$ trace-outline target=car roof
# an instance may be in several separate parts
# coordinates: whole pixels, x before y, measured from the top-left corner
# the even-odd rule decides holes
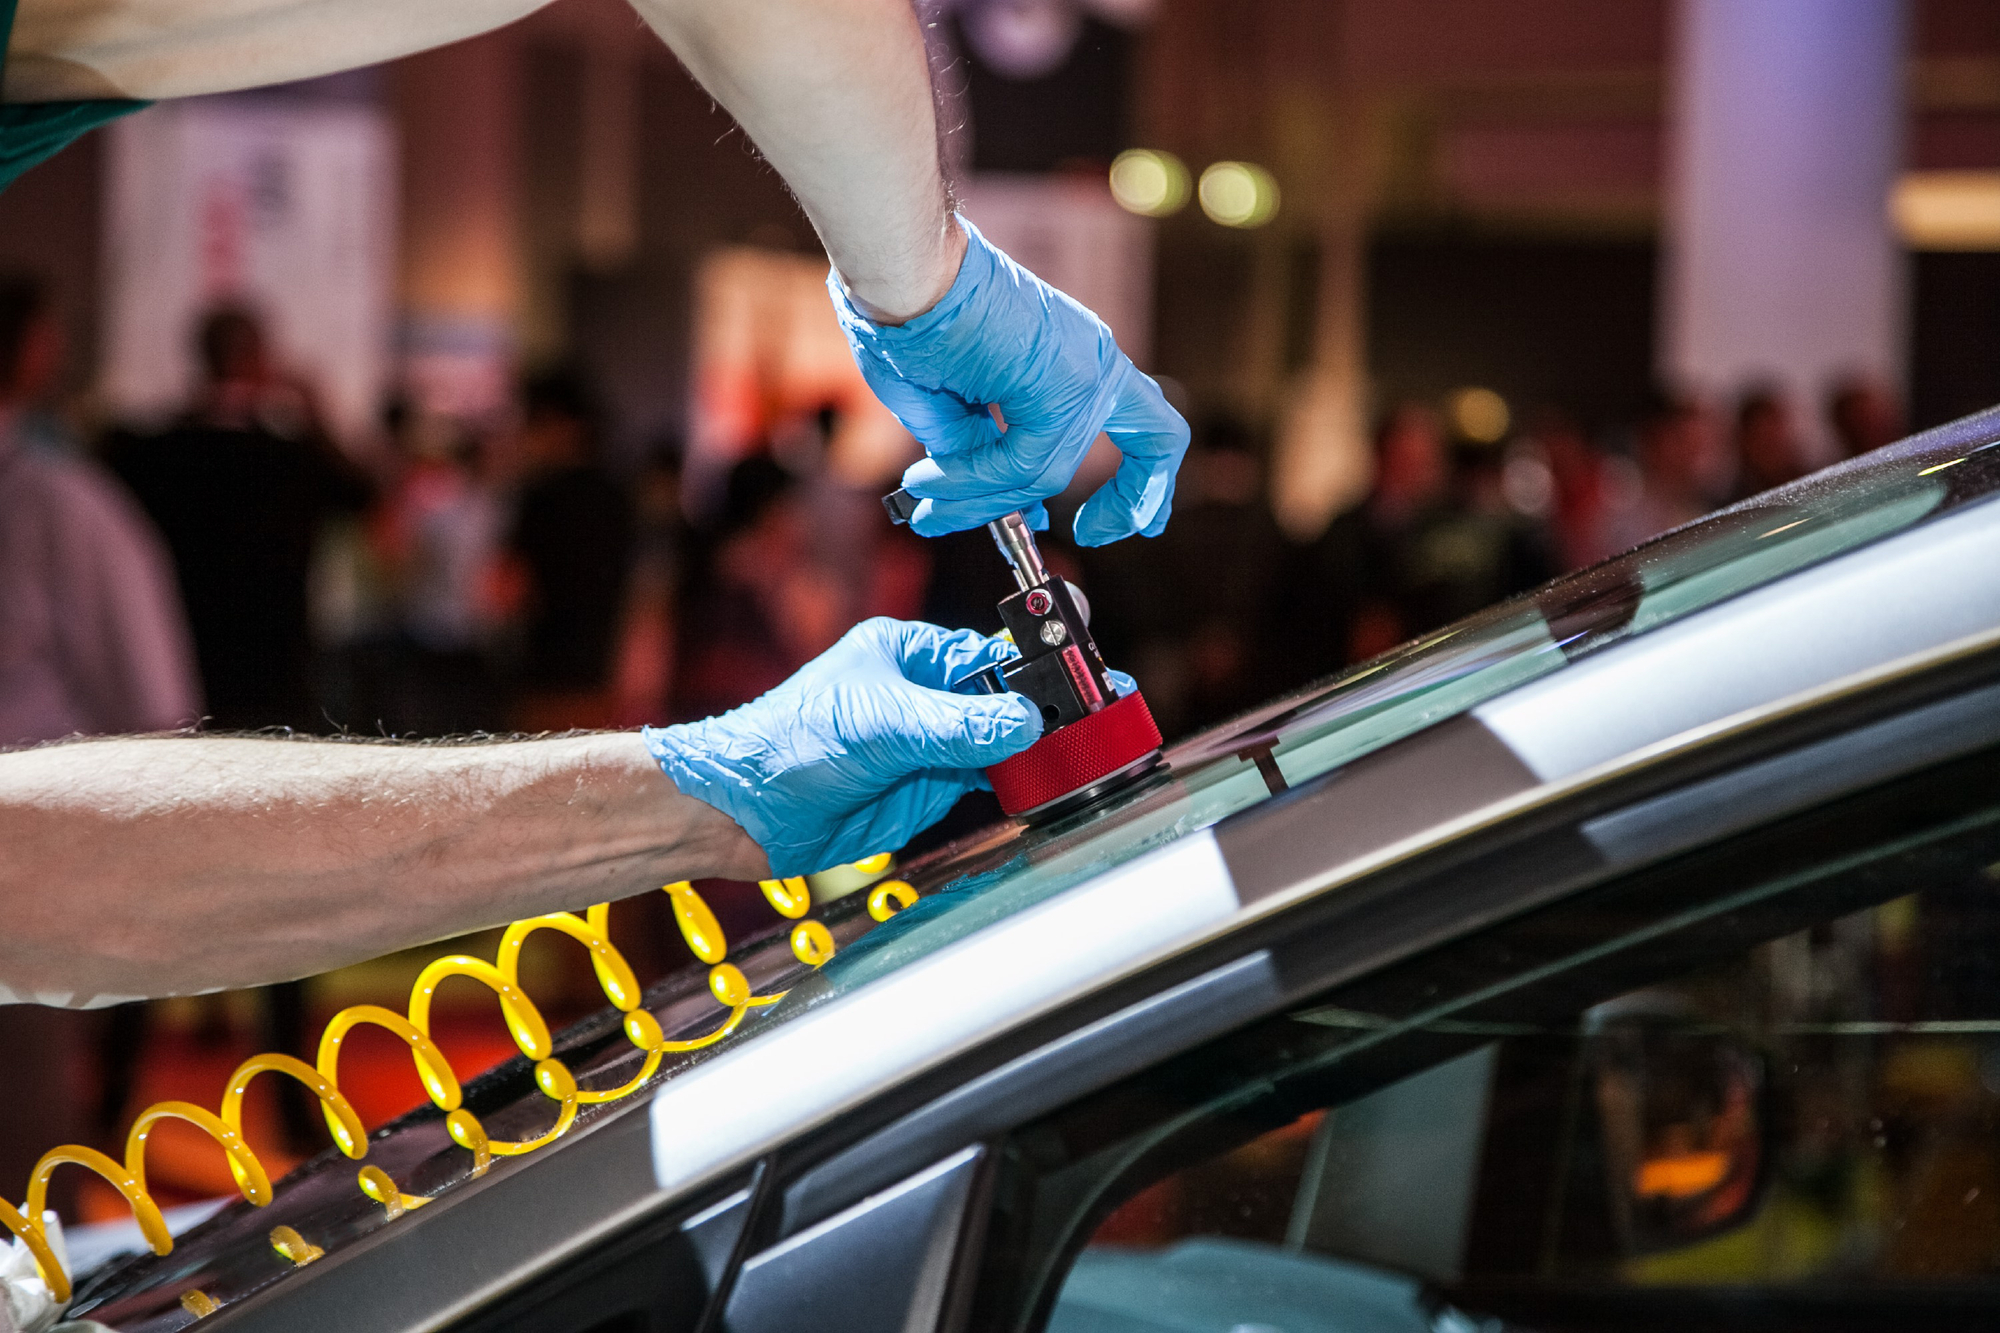
[[[139,1259],[103,1273],[85,1294],[99,1319],[126,1310],[139,1320],[167,1271],[255,1291],[273,1285],[239,1258],[277,1221],[341,1241],[321,1267],[291,1275],[284,1288],[349,1287],[389,1311],[380,1326],[427,1327],[652,1208],[725,1188],[756,1157],[1003,1033],[1309,896],[1330,893],[1389,860],[1633,755],[2000,626],[2000,510],[1984,503],[2000,483],[2000,409],[1925,434],[1724,511],[1174,746],[1165,773],[1095,809],[1044,829],[993,828],[911,861],[898,870],[920,899],[879,926],[850,898],[823,911],[840,949],[817,973],[801,974],[781,936],[752,942],[736,957],[759,989],[791,991],[733,1039],[662,1069],[655,1091],[581,1115],[568,1141],[473,1178],[437,1179],[437,1206],[395,1224],[405,1234],[444,1227],[457,1207],[488,1214],[483,1235],[499,1235],[510,1175],[545,1180],[569,1158],[597,1192],[560,1225],[524,1233],[502,1279],[486,1264],[457,1284],[432,1272],[407,1292],[340,1279],[341,1262],[391,1242],[377,1208],[352,1206],[354,1164],[326,1154],[281,1183],[269,1210],[233,1206],[189,1234],[171,1260]],[[369,1157],[406,1182],[455,1153],[436,1113],[426,1108],[376,1133]],[[558,1052],[583,1077],[619,1078],[636,1063],[610,1010],[559,1037]],[[698,1030],[712,1006],[694,973],[656,987],[645,1000],[670,1035]],[[539,1105],[526,1062],[509,1062],[466,1089],[480,1104]],[[370,1325],[350,1301],[335,1301],[339,1327]],[[297,1301],[253,1303],[299,1326]]]

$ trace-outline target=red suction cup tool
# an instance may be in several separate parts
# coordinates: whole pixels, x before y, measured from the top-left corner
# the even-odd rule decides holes
[[[986,770],[1004,812],[1032,824],[1052,821],[1078,810],[1114,789],[1143,776],[1161,762],[1162,737],[1143,698],[1136,692],[1121,698],[1089,632],[1088,604],[1078,589],[1046,568],[1025,517],[1016,511],[987,525],[1019,588],[996,607],[1020,657],[981,672],[953,686],[960,691],[1018,692],[1038,708],[1044,720],[1044,735],[1026,751]],[[909,521],[919,501],[900,490],[884,498],[885,509],[896,522]]]
[[[1002,809],[1011,816],[1038,823],[1062,817],[1107,792],[1150,771],[1160,761],[1162,737],[1141,694],[1134,692],[1045,735],[1027,750],[986,770]]]

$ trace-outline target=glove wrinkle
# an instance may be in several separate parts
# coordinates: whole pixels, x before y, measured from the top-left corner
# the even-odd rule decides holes
[[[730,815],[765,851],[776,876],[804,875],[900,846],[942,816],[966,792],[987,785],[982,770],[1028,747],[1043,731],[1040,713],[1019,695],[953,695],[945,686],[1018,654],[1012,645],[971,632],[879,618],[862,623],[777,689],[716,719],[642,731],[649,750],[681,791]]]

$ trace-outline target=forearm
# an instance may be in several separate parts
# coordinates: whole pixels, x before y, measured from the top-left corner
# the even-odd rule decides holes
[[[797,197],[850,290],[871,312],[889,320],[903,320],[930,307],[949,289],[964,251],[964,238],[953,223],[938,153],[936,118],[925,47],[911,0],[634,0],[635,6],[706,88],[734,117]]]
[[[99,97],[167,98],[256,87],[352,69],[457,41],[502,26],[542,6],[545,0],[313,0],[20,0],[5,63],[4,102],[36,102]]]
[[[729,818],[674,789],[633,733],[470,746],[391,746],[216,738],[126,739],[84,742],[0,756],[0,984],[18,994],[81,1004],[106,996],[155,996],[258,984],[301,976],[472,929],[625,896],[683,878],[761,875],[763,854]]]
[[[638,9],[710,92],[730,111],[796,194],[853,294],[875,314],[897,321],[925,310],[951,286],[965,243],[950,219],[926,54],[911,0],[634,0]],[[5,64],[4,101],[29,102],[95,97],[171,97],[266,85],[377,62],[484,32],[538,8],[546,0],[434,0],[414,7],[398,0],[21,0]]]

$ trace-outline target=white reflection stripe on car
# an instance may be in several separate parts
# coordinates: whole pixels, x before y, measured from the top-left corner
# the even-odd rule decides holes
[[[675,1191],[698,1184],[1006,1027],[1015,1026],[1211,928],[1238,910],[1234,885],[1211,832],[1203,831],[1161,848],[807,1013],[661,1088],[650,1106],[653,1165],[659,1187]]]
[[[1760,588],[1678,623],[1638,636],[1477,707],[1472,712],[1544,781],[1564,777],[1714,721],[2000,624],[2000,503],[1978,505]]]

